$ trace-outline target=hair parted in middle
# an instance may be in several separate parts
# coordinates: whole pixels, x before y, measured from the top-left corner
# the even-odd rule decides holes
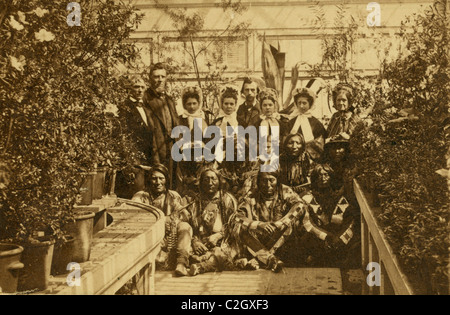
[[[169,172],[166,166],[162,164],[155,164],[154,166],[150,167],[142,166],[144,167],[140,167],[145,170],[145,176],[144,174],[146,184],[149,183],[154,173],[157,172],[163,174],[165,178],[166,182],[166,188],[168,188],[169,182]]]
[[[342,93],[344,93],[347,98],[349,106],[349,110],[353,112],[354,108],[355,109],[353,104],[354,98],[354,90],[352,86],[350,84],[346,83],[338,83],[332,92],[332,98],[334,106],[336,106],[336,100],[338,95]]]
[[[183,106],[183,108],[189,98],[193,98],[197,100],[199,102],[200,106],[202,106],[203,94],[201,88],[197,86],[191,86],[193,87],[188,87],[184,88],[181,94],[182,102]]]
[[[271,100],[274,103],[275,107],[275,112],[279,112],[278,93],[275,89],[271,88],[262,88],[260,92],[257,97],[260,104],[262,104],[263,101],[267,99]]]
[[[238,92],[235,88],[228,86],[221,90],[220,97],[220,101],[222,105],[224,99],[227,98],[231,98],[235,100],[237,103],[238,97],[239,97]]]
[[[308,88],[298,88],[293,91],[294,102],[297,103],[298,99],[298,98],[303,97],[307,98],[308,101],[310,105],[310,108],[312,108],[316,100],[317,96],[315,92],[312,89]]]
[[[222,175],[221,170],[219,170],[218,164],[215,162],[210,162],[208,163],[204,163],[199,170],[198,175],[198,181],[200,185],[206,173],[206,172],[210,171],[214,173],[217,177],[219,181],[219,190],[222,190],[225,184],[224,179]]]
[[[270,99],[271,100],[275,103],[278,104],[278,93],[275,89],[271,88],[263,88],[258,95],[258,100],[261,102],[266,99]]]
[[[290,134],[286,136],[284,140],[282,150],[283,148],[283,152],[287,152],[287,148],[286,150],[289,140],[290,140],[295,137],[299,137],[300,139],[301,145],[302,143],[302,148],[303,152],[302,153],[306,150],[306,142],[304,137],[299,131],[298,133]]]

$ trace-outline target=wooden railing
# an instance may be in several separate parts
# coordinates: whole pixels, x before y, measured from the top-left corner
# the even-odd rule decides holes
[[[123,204],[118,207],[107,207],[106,211],[112,218],[113,222],[95,235],[93,239],[90,260],[80,264],[80,281],[78,285],[70,286],[67,281],[68,275],[52,277],[48,290],[36,294],[81,295],[87,295],[114,294],[132,279],[138,294],[147,295],[155,294],[155,283],[154,279],[155,267],[155,259],[160,250],[160,244],[164,236],[164,225],[165,221],[163,213],[154,207],[119,199]]]
[[[363,285],[363,293],[374,295],[410,295],[414,294],[413,290],[406,277],[401,270],[398,262],[381,228],[378,224],[375,218],[373,209],[357,180],[354,180],[354,189],[361,211],[361,239],[362,261],[362,265],[367,277],[372,270],[366,270],[369,264],[374,262],[379,264],[380,268],[380,286],[375,286]]]

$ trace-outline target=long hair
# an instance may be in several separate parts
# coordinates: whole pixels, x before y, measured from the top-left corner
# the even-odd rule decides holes
[[[299,137],[303,150],[300,154],[304,153],[306,150],[306,142],[304,136],[300,133],[294,133],[296,134],[291,134],[287,135],[283,143],[282,150],[283,155],[285,155],[287,151],[287,145],[290,139],[291,139],[294,137]]]
[[[334,175],[334,171],[329,164],[317,164],[314,168],[311,174],[311,189],[314,191],[320,190],[318,186],[319,177],[322,170],[324,170],[330,177],[330,189],[331,187],[331,181]]]
[[[166,166],[162,164],[156,164],[148,170],[146,170],[145,175],[145,186],[148,188],[153,174],[154,172],[158,172],[164,175],[166,182],[165,186],[167,190],[169,187],[169,172]]]

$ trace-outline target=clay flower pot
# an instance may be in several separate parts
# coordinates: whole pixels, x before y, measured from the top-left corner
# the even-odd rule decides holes
[[[95,199],[101,199],[105,193],[105,181],[106,177],[107,167],[99,167],[96,169],[96,173],[93,177],[93,193],[92,198]]]
[[[72,261],[80,263],[83,262],[88,261],[90,257],[91,245],[93,236],[93,232],[94,222],[95,213],[87,211],[82,211],[75,213],[75,223],[71,226],[69,230],[69,234],[74,238],[73,248],[73,252]]]
[[[64,242],[60,244],[55,245],[53,258],[51,272],[52,275],[61,275],[69,273],[67,269],[68,264],[73,261],[74,243],[75,239],[71,236],[67,235]]]
[[[94,177],[95,177],[97,173],[95,172],[90,172],[88,173],[83,173],[81,174],[84,178],[83,184],[81,185],[80,190],[81,200],[79,201],[79,205],[91,205],[93,200],[94,182]]]
[[[10,244],[0,243],[0,293],[13,293],[17,291],[19,272],[24,266],[24,264],[20,262],[23,250],[23,247],[14,244]]]
[[[22,259],[24,266],[19,275],[18,288],[18,292],[35,291],[40,291],[45,290],[48,286],[53,255],[54,244],[54,240],[42,240],[35,243],[30,243],[23,246],[24,248]]]

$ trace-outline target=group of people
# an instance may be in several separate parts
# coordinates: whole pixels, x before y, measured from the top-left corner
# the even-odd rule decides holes
[[[183,112],[178,116],[174,100],[166,93],[167,71],[163,64],[156,64],[151,68],[149,89],[141,79],[134,79],[129,98],[120,110],[121,115],[126,116],[127,125],[145,159],[138,162],[131,180],[117,185],[119,196],[154,206],[166,215],[166,233],[157,260],[159,269],[174,270],[176,276],[192,276],[211,271],[266,268],[278,273],[286,265],[335,266],[344,267],[358,263],[359,247],[359,209],[352,190],[352,168],[349,162],[349,140],[359,120],[353,108],[353,90],[348,84],[338,84],[333,93],[333,101],[337,112],[333,115],[327,128],[312,114],[316,99],[315,93],[309,88],[296,89],[293,94],[294,103],[285,109],[279,110],[277,91],[259,86],[251,77],[244,79],[240,93],[232,87],[224,87],[220,97],[220,110],[217,116],[212,118],[203,111],[202,93],[199,87],[187,87],[181,95]],[[247,154],[244,161],[220,161],[192,160],[175,163],[170,154],[176,140],[171,137],[172,128],[182,125],[192,129],[195,119],[200,119],[202,129],[212,125],[219,127],[226,138],[227,127],[250,126],[280,127],[280,152],[277,167],[264,171],[260,166],[267,161],[249,159]],[[239,93],[246,101],[238,106]]]

